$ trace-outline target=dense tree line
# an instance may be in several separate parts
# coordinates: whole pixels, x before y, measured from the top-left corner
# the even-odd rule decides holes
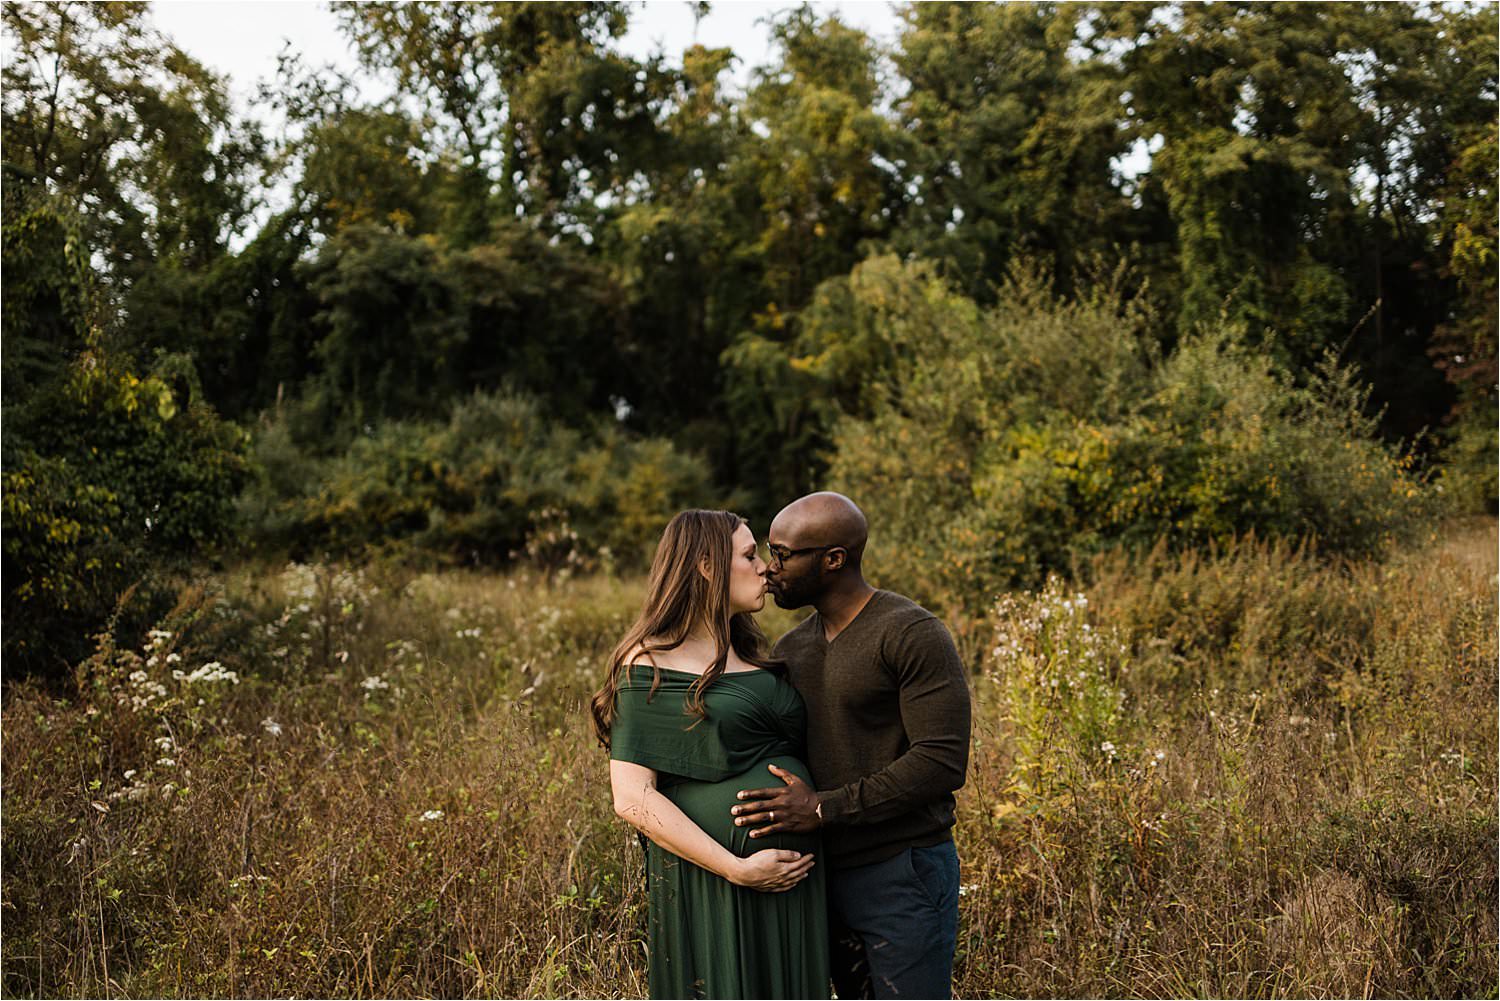
[[[977,415],[952,433],[1003,436],[1022,418],[1059,449],[1067,432],[973,373],[1008,351],[992,371],[1109,399],[1056,399],[1046,413],[1144,442],[1187,365],[1207,366],[1205,337],[1279,388],[1265,420],[1324,428],[1357,399],[1344,431],[1397,454],[1412,441],[1470,507],[1494,506],[1496,342],[1496,10],[1492,4],[910,4],[890,48],[806,5],[775,16],[773,60],[735,87],[733,51],[700,47],[638,60],[620,52],[629,3],[335,4],[336,15],[365,72],[395,84],[396,98],[363,102],[356,81],[288,56],[260,100],[285,126],[270,134],[234,115],[224,83],[153,29],[147,3],[5,5],[4,196],[5,614],[38,627],[6,630],[6,657],[60,663],[144,569],[251,536],[298,552],[414,539],[458,559],[502,559],[593,509],[641,525],[659,508],[720,497],[762,515],[790,495],[835,479],[858,486],[888,482],[853,459],[920,415],[910,378],[963,387]],[[1201,501],[1191,474],[1151,517],[1119,505],[1070,534],[1100,543],[1191,525],[1194,539],[1245,529],[1289,530],[1314,507],[1328,536],[1338,504]],[[994,519],[961,519],[997,583],[1065,559],[1061,539],[1001,558]],[[532,459],[485,455],[462,436],[524,425]],[[925,340],[881,296],[945,309]],[[1306,393],[1344,382],[1368,386],[1309,416]],[[1047,338],[1084,304],[1090,338]],[[970,499],[989,497],[968,468],[945,482]],[[291,191],[288,206],[267,218],[260,210],[273,187]],[[1126,379],[1066,381],[1073,366]],[[1030,445],[980,464],[1006,470]],[[602,473],[650,488],[605,489]],[[1045,516],[1030,500],[1005,517]]]

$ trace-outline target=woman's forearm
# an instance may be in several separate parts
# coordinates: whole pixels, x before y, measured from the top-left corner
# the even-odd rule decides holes
[[[682,812],[680,808],[655,787],[655,774],[644,767],[625,762],[611,761],[611,776],[616,814],[648,837],[651,841],[674,854],[732,882],[736,882],[737,869],[742,860],[710,836]]]

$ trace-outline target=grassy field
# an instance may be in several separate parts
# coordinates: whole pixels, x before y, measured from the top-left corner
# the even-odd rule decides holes
[[[244,569],[185,588],[177,609],[149,635],[105,635],[66,693],[12,682],[3,707],[3,987],[5,995],[210,995],[615,997],[644,995],[642,864],[633,834],[610,813],[605,755],[589,737],[582,705],[640,598],[641,580],[294,566]],[[976,731],[957,837],[964,868],[957,993],[968,996],[1495,996],[1497,960],[1496,528],[1491,521],[1453,525],[1426,545],[1379,562],[1330,565],[1293,546],[1247,541],[1221,552],[1103,559],[1079,583],[1004,597],[963,644],[975,652]],[[775,609],[763,621],[774,636],[795,620]]]

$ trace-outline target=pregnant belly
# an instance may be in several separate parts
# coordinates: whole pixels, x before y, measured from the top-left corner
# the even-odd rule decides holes
[[[682,810],[684,814],[717,841],[742,858],[765,848],[783,848],[803,852],[818,852],[820,841],[816,834],[778,834],[756,838],[749,838],[750,827],[737,827],[729,810],[740,802],[736,796],[740,790],[779,787],[784,784],[766,766],[774,764],[796,775],[809,785],[813,783],[804,762],[788,755],[768,756],[740,774],[716,782],[684,781],[663,790],[664,794]]]

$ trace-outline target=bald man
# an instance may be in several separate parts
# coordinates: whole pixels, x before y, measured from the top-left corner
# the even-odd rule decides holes
[[[774,647],[808,709],[808,763],[816,788],[771,765],[782,786],[741,792],[735,823],[751,826],[750,837],[824,829],[834,987],[840,998],[949,998],[956,941],[959,865],[952,838],[956,790],[965,783],[972,704],[967,679],[950,634],[936,617],[906,597],[868,585],[861,570],[868,530],[864,514],[846,496],[824,492],[803,497],[784,508],[769,526],[767,580],[777,604],[787,609],[813,605],[814,611]]]

